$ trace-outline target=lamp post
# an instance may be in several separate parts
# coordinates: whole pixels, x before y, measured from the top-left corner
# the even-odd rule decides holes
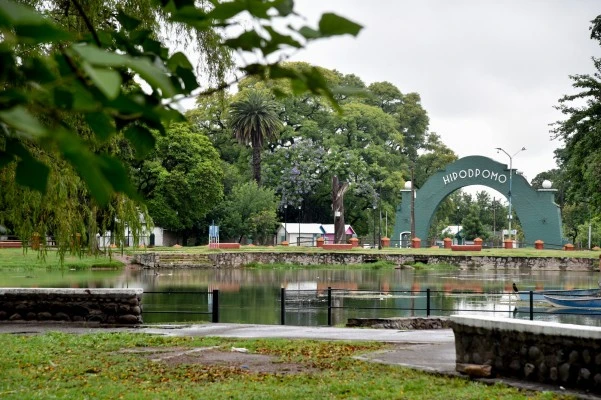
[[[375,202],[373,205],[373,243],[373,247],[375,250],[376,244],[376,216],[375,212],[377,206]]]
[[[297,246],[300,246],[301,240],[301,205],[299,205],[298,208],[299,219],[298,226],[298,231]]]
[[[509,168],[510,175],[509,176],[509,184],[508,201],[509,205],[508,218],[508,228],[509,226],[508,238],[511,242],[512,238],[512,162],[513,158],[519,153],[527,149],[523,147],[511,156],[507,151],[506,151],[500,147],[496,148],[497,152],[501,151],[507,155],[510,161]]]
[[[492,206],[493,210],[493,241],[492,245],[493,249],[495,247],[496,229],[496,200],[494,196],[493,198]]]
[[[381,211],[381,192],[380,190],[380,195],[378,199],[378,210],[379,214],[378,225],[378,250],[380,250],[382,249],[381,242],[382,244],[381,231],[382,214]]]
[[[287,213],[288,203],[284,204],[285,216],[285,241],[288,242],[289,242],[288,238],[287,225]]]

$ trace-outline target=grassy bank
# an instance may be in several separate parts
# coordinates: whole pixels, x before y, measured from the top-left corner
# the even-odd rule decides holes
[[[205,338],[172,338],[138,334],[106,334],[74,335],[51,333],[37,336],[0,335],[0,346],[5,349],[0,355],[0,399],[40,398],[153,399],[189,399],[200,398],[223,399],[359,398],[382,399],[402,398],[407,399],[547,399],[556,398],[552,394],[522,391],[499,384],[490,386],[463,379],[437,376],[400,367],[354,360],[351,356],[384,348],[385,344],[304,341],[298,340],[248,340]],[[274,370],[263,370],[260,365],[249,362],[236,367],[234,362],[222,364],[202,362],[202,352],[185,352],[190,349],[217,345],[225,358],[231,356],[230,347],[245,347],[252,353],[274,357]],[[165,351],[177,351],[178,356],[165,356]],[[238,359],[244,360],[245,354],[238,354]]]
[[[586,258],[598,259],[601,255],[601,251],[593,251],[583,250],[577,251],[549,250],[536,250],[532,248],[506,249],[496,248],[473,252],[455,252],[449,249],[433,248],[422,248],[418,249],[404,248],[384,248],[381,250],[373,249],[355,248],[351,250],[337,251],[340,253],[350,253],[374,255],[379,254],[392,254],[454,256],[509,257],[557,257]],[[266,252],[289,253],[313,253],[338,252],[336,251],[325,251],[321,248],[311,247],[283,246],[243,246],[239,249],[233,250],[218,250],[210,249],[206,246],[196,246],[194,247],[158,247],[141,250],[137,249],[125,250],[130,254],[134,254],[138,252],[179,252],[195,254],[208,254],[224,252]]]
[[[95,268],[119,268],[124,265],[122,262],[105,256],[92,256],[84,255],[80,257],[76,255],[66,255],[62,264],[59,256],[56,251],[50,250],[43,256],[38,252],[30,249],[26,252],[22,249],[0,249],[0,269],[75,269],[77,270]]]

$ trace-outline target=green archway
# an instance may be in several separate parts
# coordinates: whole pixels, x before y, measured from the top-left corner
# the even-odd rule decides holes
[[[415,191],[415,233],[418,238],[426,240],[434,214],[440,204],[448,195],[465,186],[478,185],[486,186],[504,194],[509,193],[509,169],[506,165],[482,156],[469,156],[458,160],[432,176],[427,181],[420,189]],[[537,190],[531,187],[524,177],[515,173],[515,169],[512,174],[512,205],[521,223],[527,245],[531,247],[536,240],[542,240],[546,246],[562,246],[561,217],[559,207],[554,201],[555,189],[545,189]],[[392,243],[398,243],[402,238],[403,233],[410,232],[411,216],[411,190],[403,190],[401,202],[397,209],[395,226],[393,232]]]

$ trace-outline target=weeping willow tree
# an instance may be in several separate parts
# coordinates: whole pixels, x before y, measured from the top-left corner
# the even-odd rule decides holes
[[[0,221],[24,241],[35,237],[43,243],[50,237],[54,239],[62,255],[68,250],[79,251],[82,245],[92,252],[98,251],[95,241],[96,234],[104,234],[107,230],[112,232],[111,239],[114,244],[123,245],[126,228],[130,230],[136,244],[142,229],[142,221],[150,222],[143,200],[134,195],[130,196],[116,191],[100,204],[90,193],[87,186],[73,166],[61,157],[59,149],[40,146],[34,141],[21,139],[20,144],[42,164],[47,166],[47,186],[44,193],[19,184],[16,175],[18,164],[14,161],[0,171]],[[232,67],[231,50],[220,45],[222,39],[215,29],[198,29],[179,23],[168,22],[166,11],[151,0],[88,0],[84,2],[68,0],[43,0],[31,1],[23,0],[22,3],[32,7],[72,35],[70,40],[74,42],[85,40],[87,36],[107,48],[113,48],[112,42],[119,37],[108,40],[104,32],[117,30],[125,21],[125,14],[119,14],[118,9],[125,9],[139,20],[139,29],[146,31],[148,41],[193,49],[199,57],[195,69],[209,81],[217,85],[223,82],[226,72]],[[66,126],[80,138],[93,153],[113,155],[126,163],[132,154],[139,157],[124,138],[124,132],[116,132],[108,138],[98,137],[93,130],[97,122],[84,114],[52,110],[53,115],[47,115],[47,110],[34,108],[35,115],[44,121],[60,120],[60,125]],[[35,45],[25,45],[17,50],[17,57],[39,59],[45,55],[59,54],[61,43],[57,46]],[[125,81],[126,86],[135,91],[135,82]],[[69,103],[67,90],[62,101]],[[15,85],[28,83],[14,81]]]
[[[155,133],[165,136],[167,124],[185,120],[176,103],[183,97],[196,97],[200,88],[199,81],[210,86],[199,95],[211,94],[228,86],[223,80],[232,66],[232,51],[253,54],[256,60],[236,68],[243,74],[259,76],[263,79],[290,79],[296,92],[310,91],[334,100],[334,95],[317,69],[299,72],[267,59],[285,48],[300,48],[315,39],[349,33],[356,35],[361,26],[334,14],[324,14],[317,28],[285,26],[288,32],[276,30],[274,20],[294,15],[292,0],[235,0],[227,2],[180,0],[3,0],[0,6],[0,221],[26,241],[35,236],[44,241],[47,234],[55,236],[61,253],[91,242],[96,233],[109,229],[123,237],[125,225],[132,230],[135,238],[140,232],[141,220],[148,221],[143,201],[130,182],[127,161],[133,158],[142,159],[155,148]],[[224,38],[218,33],[239,24],[241,15],[251,22],[238,36]],[[199,57],[195,67],[179,48],[196,52]]]

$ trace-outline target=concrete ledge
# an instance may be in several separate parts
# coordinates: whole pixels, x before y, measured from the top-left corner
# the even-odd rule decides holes
[[[78,295],[82,296],[89,295],[113,295],[118,296],[139,295],[143,294],[143,289],[139,288],[129,289],[114,289],[110,288],[108,289],[86,288],[0,288],[0,295],[13,294],[37,294],[68,295]]]
[[[353,245],[351,244],[323,244],[322,248],[325,250],[351,250],[353,249]]]
[[[500,317],[451,315],[451,322],[475,328],[481,328],[489,330],[501,330],[514,331],[539,335],[557,335],[596,340],[601,339],[601,327],[596,327],[540,321],[534,321]]]
[[[209,245],[209,248],[214,249],[240,249],[241,246],[240,243],[214,243]]]
[[[595,327],[548,322],[477,316],[452,315],[451,319],[453,332],[455,336],[456,371],[473,376],[483,376],[508,377],[526,381],[556,385],[588,391],[601,394],[601,327]]]
[[[0,248],[21,248],[22,246],[22,242],[20,241],[0,241]]]
[[[481,245],[451,245],[451,250],[454,251],[481,251],[482,247]]]

